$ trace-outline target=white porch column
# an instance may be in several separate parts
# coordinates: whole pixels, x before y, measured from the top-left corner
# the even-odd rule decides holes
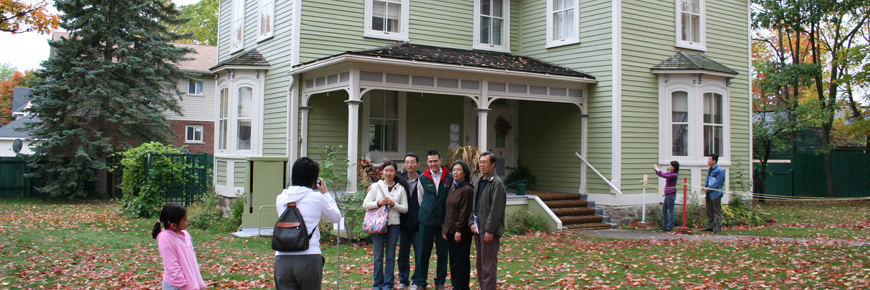
[[[291,173],[292,163],[299,158],[299,87],[297,83],[298,76],[291,75],[291,84],[288,89],[289,93],[288,103],[288,130],[287,135],[288,165],[287,172],[289,177]]]
[[[488,108],[478,108],[476,110],[478,114],[478,149],[481,153],[490,150],[487,147],[487,120],[488,112],[492,110]]]
[[[348,104],[349,113],[348,118],[348,144],[347,148],[348,152],[348,159],[350,163],[347,169],[347,177],[348,181],[347,186],[347,192],[357,192],[357,185],[358,173],[357,168],[359,159],[358,155],[359,133],[358,123],[359,117],[359,110],[360,104],[364,101],[358,100],[359,96],[356,96],[356,90],[351,90],[351,94],[349,100],[344,101]]]
[[[299,156],[302,157],[308,156],[308,140],[309,114],[311,107],[306,104],[304,106],[300,106],[299,109],[301,117],[300,119],[301,125],[301,132],[300,134],[301,144],[297,145],[300,147],[299,152]]]

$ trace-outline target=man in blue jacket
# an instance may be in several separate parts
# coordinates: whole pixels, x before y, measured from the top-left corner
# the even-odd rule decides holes
[[[446,206],[446,201],[453,179],[450,171],[447,167],[441,166],[442,162],[440,153],[436,150],[430,150],[427,154],[427,169],[419,179],[424,191],[418,215],[419,229],[417,238],[418,244],[415,245],[415,271],[412,279],[414,284],[411,289],[425,289],[427,285],[426,281],[429,267],[429,259],[431,255],[433,244],[435,245],[437,258],[435,285],[437,290],[446,289],[444,285],[447,277],[448,255],[447,242],[441,236],[441,228],[444,218]]]
[[[412,246],[416,244],[416,239],[419,228],[418,218],[418,214],[422,200],[423,192],[422,184],[419,182],[422,172],[417,169],[420,163],[417,155],[413,153],[409,153],[405,156],[404,163],[405,172],[400,176],[409,182],[409,188],[406,192],[406,197],[408,201],[408,212],[400,215],[400,239],[397,266],[398,264],[400,286],[399,284],[399,289],[410,289],[410,250]],[[415,245],[413,250],[418,251]]]
[[[713,231],[717,233],[721,231],[723,215],[722,214],[721,202],[723,194],[721,190],[723,188],[725,180],[725,171],[718,164],[719,155],[713,153],[708,160],[709,169],[705,181],[705,186],[706,197],[705,195],[707,219],[708,219],[706,230],[705,228],[704,231]]]

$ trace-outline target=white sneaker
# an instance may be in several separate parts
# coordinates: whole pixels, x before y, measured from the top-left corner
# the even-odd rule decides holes
[[[414,284],[412,284],[411,286],[410,284],[410,289],[413,290],[418,290],[418,285]]]
[[[403,289],[407,290],[408,289],[413,289],[407,284],[402,284],[400,283],[398,287],[398,289]]]

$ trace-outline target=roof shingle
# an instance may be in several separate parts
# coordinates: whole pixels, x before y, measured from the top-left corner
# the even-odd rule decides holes
[[[213,70],[218,68],[222,66],[230,65],[253,66],[268,66],[270,65],[266,59],[256,50],[258,49],[253,49],[242,53],[236,56],[226,60],[208,69]]]
[[[527,72],[595,79],[592,75],[575,70],[555,65],[530,57],[505,53],[480,50],[471,50],[424,45],[402,42],[402,43],[371,49],[351,51],[315,60],[295,66],[296,67],[320,61],[342,55],[355,55],[383,57],[459,65]]]
[[[719,63],[709,58],[702,54],[693,54],[680,51],[676,54],[650,69],[656,70],[705,70],[733,74],[739,74],[738,72]]]

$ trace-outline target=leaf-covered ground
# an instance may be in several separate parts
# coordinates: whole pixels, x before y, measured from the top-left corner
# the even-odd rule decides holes
[[[569,232],[504,239],[499,264],[502,289],[552,289],[601,288],[646,289],[769,288],[780,289],[835,288],[870,288],[870,247],[829,242],[835,240],[867,241],[869,217],[868,203],[841,204],[816,204],[799,206],[787,204],[765,205],[761,209],[777,219],[777,226],[743,229],[725,229],[724,233],[751,235],[809,238],[794,242],[773,241],[764,237],[721,242],[678,240],[620,240],[580,237]],[[0,205],[0,289],[43,288],[84,289],[158,289],[162,274],[162,267],[155,241],[149,236],[153,221],[118,217],[116,203],[61,203],[18,200],[4,200]],[[225,233],[191,230],[204,280],[212,288],[240,289],[271,288],[273,255],[267,238],[237,238]],[[341,289],[363,289],[371,286],[371,248],[341,245]],[[324,288],[337,289],[336,245],[325,245]]]

